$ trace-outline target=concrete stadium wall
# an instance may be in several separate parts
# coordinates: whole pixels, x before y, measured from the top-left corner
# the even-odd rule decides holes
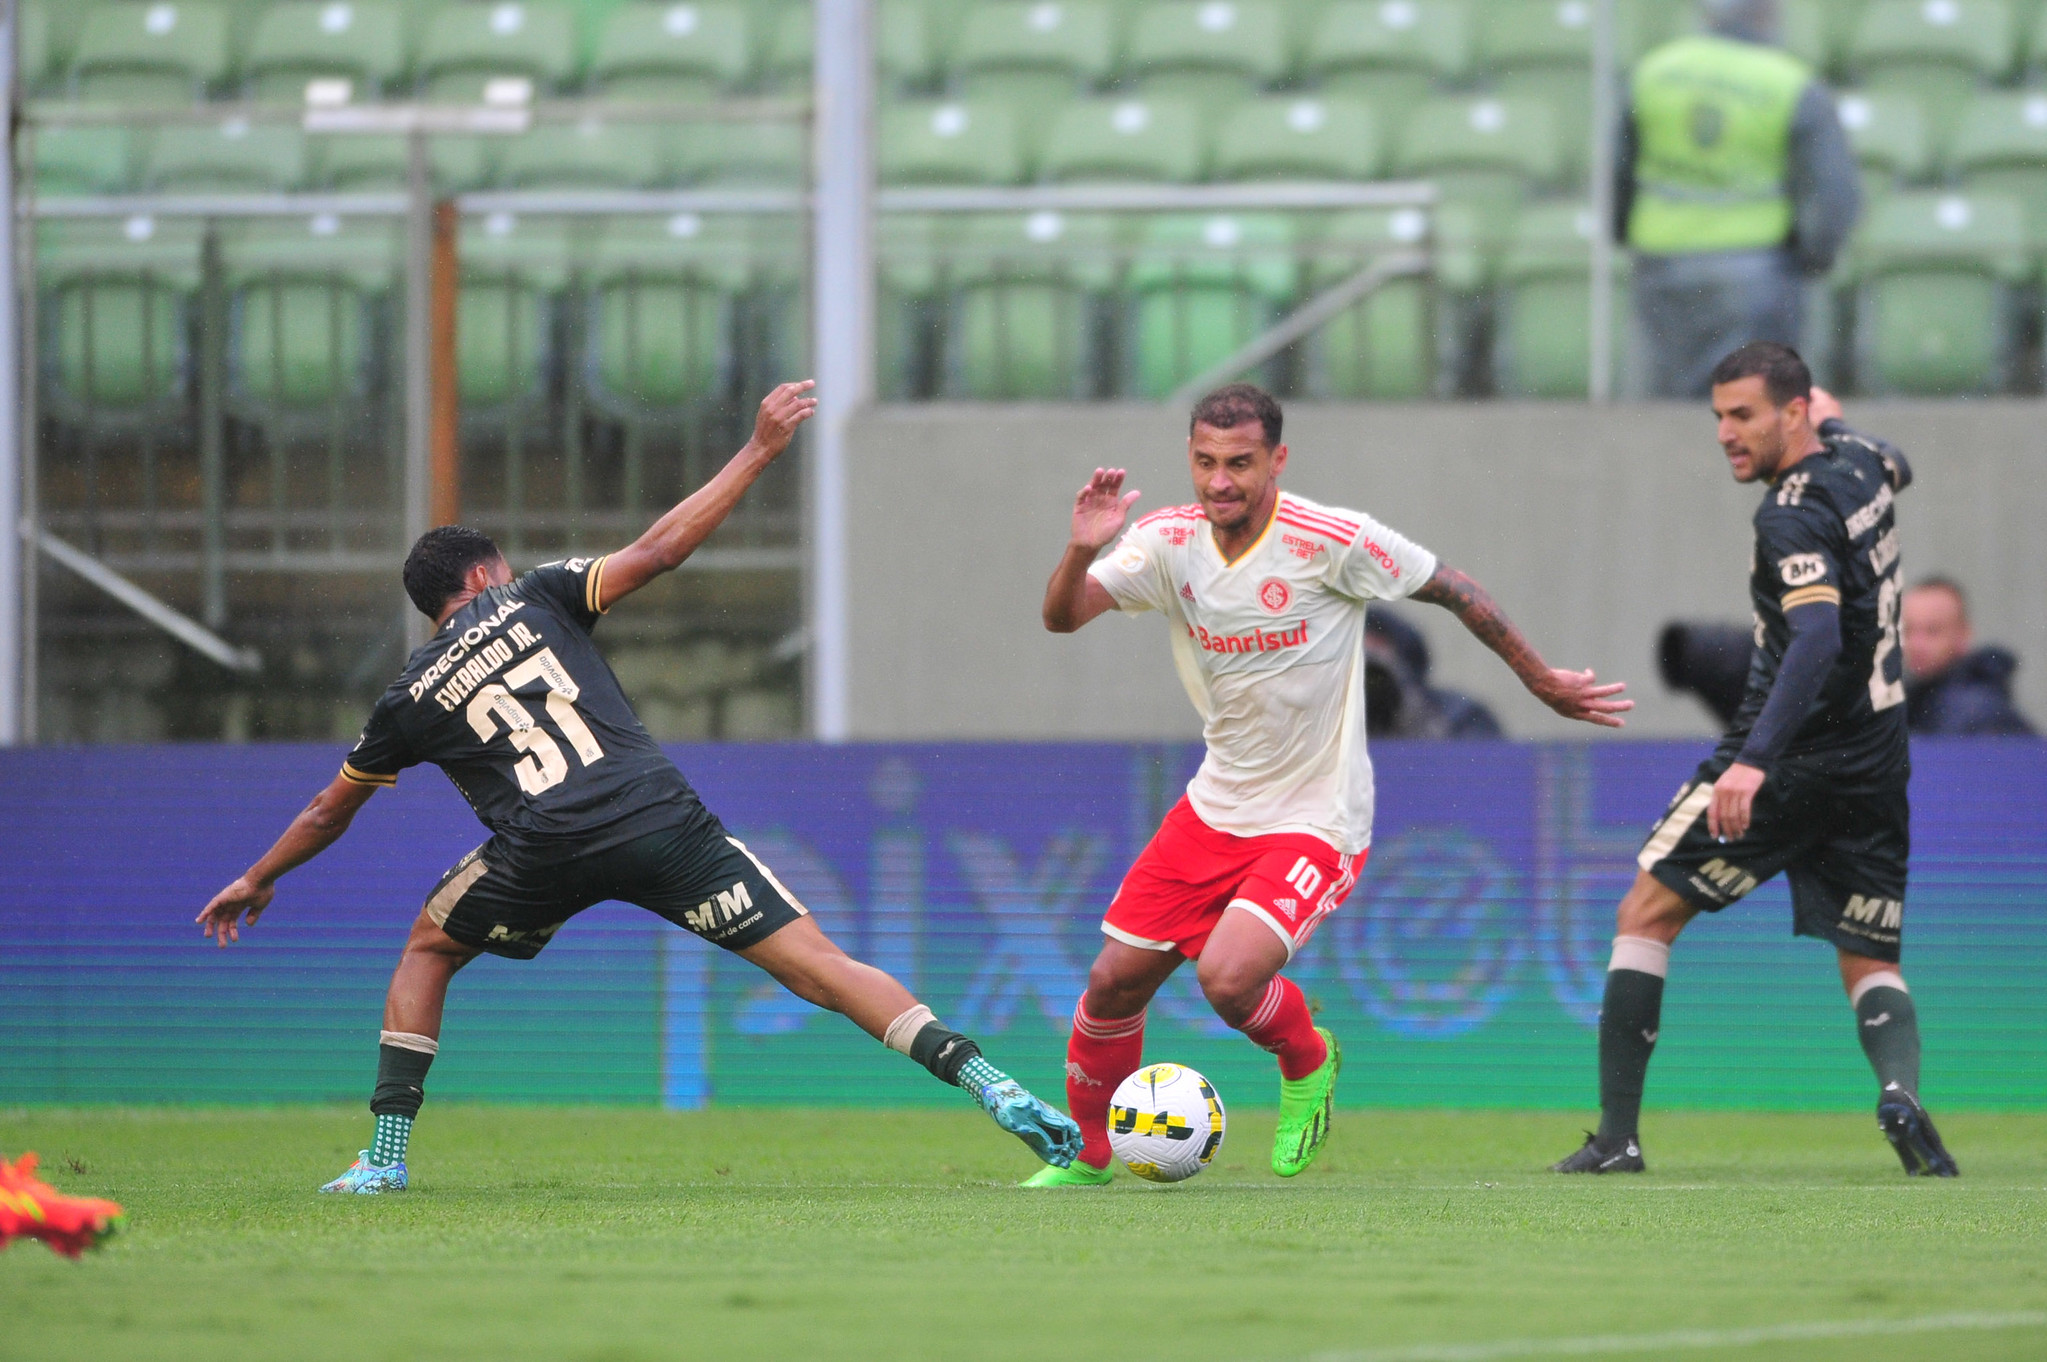
[[[1048,636],[1037,620],[1044,582],[1064,542],[1072,495],[1096,465],[1128,466],[1143,511],[1192,499],[1184,459],[1184,414],[1163,407],[942,405],[875,409],[854,426],[852,471],[853,724],[860,739],[1155,739],[1198,734],[1158,622],[1107,617],[1076,636]],[[1705,409],[1676,405],[1489,404],[1295,405],[1288,410],[1289,487],[1309,497],[1367,511],[1486,583],[1550,661],[1629,681],[1638,704],[1631,735],[1704,736],[1714,727],[1704,707],[1661,686],[1652,657],[1657,630],[1676,617],[1744,622],[1753,491],[1731,483]],[[1899,506],[1908,581],[1939,570],[1969,587],[1980,640],[2005,643],[2020,652],[2019,700],[2036,720],[2047,720],[2047,402],[1853,403],[1849,420],[1894,441],[1912,458],[1918,481]],[[1437,681],[1489,702],[1514,738],[1581,737],[1529,699],[1507,671],[1443,611],[1411,604],[1402,608],[1429,636]]]

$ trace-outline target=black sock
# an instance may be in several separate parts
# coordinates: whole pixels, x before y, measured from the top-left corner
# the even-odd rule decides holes
[[[1621,968],[1608,971],[1599,1023],[1599,1056],[1601,1119],[1597,1138],[1602,1148],[1613,1148],[1637,1134],[1647,1070],[1660,1026],[1660,1007],[1665,981],[1661,976],[1632,969]]]
[[[1917,1094],[1920,1076],[1921,1047],[1914,1004],[1906,990],[1880,984],[1865,991],[1855,1005],[1860,1043],[1881,1087],[1895,1082],[1908,1092]]]
[[[956,1085],[960,1070],[972,1059],[980,1056],[980,1050],[974,1041],[934,1020],[924,1025],[911,1041],[909,1052],[911,1058],[922,1065],[943,1082]]]
[[[423,1101],[423,1083],[434,1058],[433,1054],[381,1042],[379,1049],[378,1077],[370,1105],[371,1113],[380,1115],[391,1114],[415,1119]]]

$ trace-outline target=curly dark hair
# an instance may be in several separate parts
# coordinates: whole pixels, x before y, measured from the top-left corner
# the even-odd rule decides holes
[[[1731,352],[1716,365],[1710,376],[1713,386],[1728,383],[1752,376],[1760,376],[1772,403],[1780,408],[1795,398],[1810,398],[1812,377],[1808,366],[1796,350],[1787,345],[1770,341],[1755,341],[1743,345]]]
[[[1279,402],[1270,394],[1250,383],[1234,383],[1212,391],[1198,401],[1193,410],[1190,421],[1190,434],[1196,425],[1206,424],[1223,430],[1255,421],[1262,427],[1266,447],[1277,447],[1282,436],[1283,416]]]
[[[402,570],[403,585],[414,606],[430,619],[436,619],[448,600],[462,589],[464,576],[476,565],[500,559],[503,555],[494,541],[479,531],[460,525],[444,525],[425,532],[410,550]]]

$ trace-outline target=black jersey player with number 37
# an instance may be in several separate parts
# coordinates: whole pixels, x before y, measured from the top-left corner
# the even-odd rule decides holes
[[[380,1041],[373,1147],[322,1191],[372,1194],[406,1187],[405,1151],[437,1042],[452,975],[481,953],[531,960],[574,914],[610,898],[638,904],[757,965],[799,997],[835,1011],[975,1097],[988,1113],[1047,1162],[1064,1167],[1080,1148],[1080,1130],[983,1058],[974,1042],[945,1027],[895,979],[840,952],[769,869],[723,827],[644,729],[590,636],[594,624],[618,601],[683,562],[723,520],[817,406],[804,382],[783,385],[763,401],[752,440],[715,477],[622,551],[548,564],[516,577],[488,537],[455,525],[431,530],[412,548],[402,574],[409,597],[437,628],[381,699],[339,774],[256,864],[214,898],[196,919],[224,947],[255,922],[274,896],[276,879],[338,840],[364,802],[409,767],[429,762],[443,768],[493,835],[453,867],[427,896],[390,983]]]
[[[1918,1098],[1920,1046],[1915,1009],[1899,969],[1909,853],[1909,758],[1899,638],[1901,556],[1894,504],[1912,476],[1899,451],[1849,430],[1795,351],[1774,342],[1754,342],[1728,355],[1713,372],[1712,400],[1723,448],[1736,481],[1767,485],[1757,513],[1751,579],[1756,645],[1743,704],[1717,750],[1680,789],[1639,854],[1640,874],[1621,903],[1599,1024],[1601,1127],[1555,1171],[1598,1173],[1643,1170],[1637,1121],[1673,944],[1693,916],[1727,907],[1782,871],[1791,885],[1795,933],[1833,943],[1860,1037],[1879,1084],[1878,1123],[1910,1175],[1954,1176],[1958,1170]]]

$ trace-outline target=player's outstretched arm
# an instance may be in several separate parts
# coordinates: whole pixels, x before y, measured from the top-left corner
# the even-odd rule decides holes
[[[1563,717],[1619,729],[1625,725],[1622,715],[1633,708],[1633,701],[1620,698],[1626,683],[1595,684],[1595,673],[1550,668],[1482,586],[1454,568],[1440,564],[1431,579],[1414,592],[1413,599],[1443,606],[1457,616],[1472,634],[1503,659],[1532,694]]]
[[[665,514],[632,545],[609,556],[603,565],[601,608],[606,608],[684,562],[727,517],[764,470],[787,449],[798,427],[814,415],[818,402],[807,394],[815,385],[811,379],[779,385],[761,402],[752,439],[708,482]]]
[[[1129,510],[1141,494],[1136,490],[1124,493],[1125,469],[1097,469],[1076,497],[1069,542],[1048,584],[1041,617],[1048,631],[1070,633],[1115,607],[1114,597],[1087,572],[1097,553],[1121,533]]]
[[[202,925],[203,935],[216,938],[219,948],[239,939],[238,923],[254,926],[274,896],[276,879],[314,857],[344,835],[356,814],[378,787],[337,777],[293,821],[274,845],[244,874],[213,897],[194,921]]]

